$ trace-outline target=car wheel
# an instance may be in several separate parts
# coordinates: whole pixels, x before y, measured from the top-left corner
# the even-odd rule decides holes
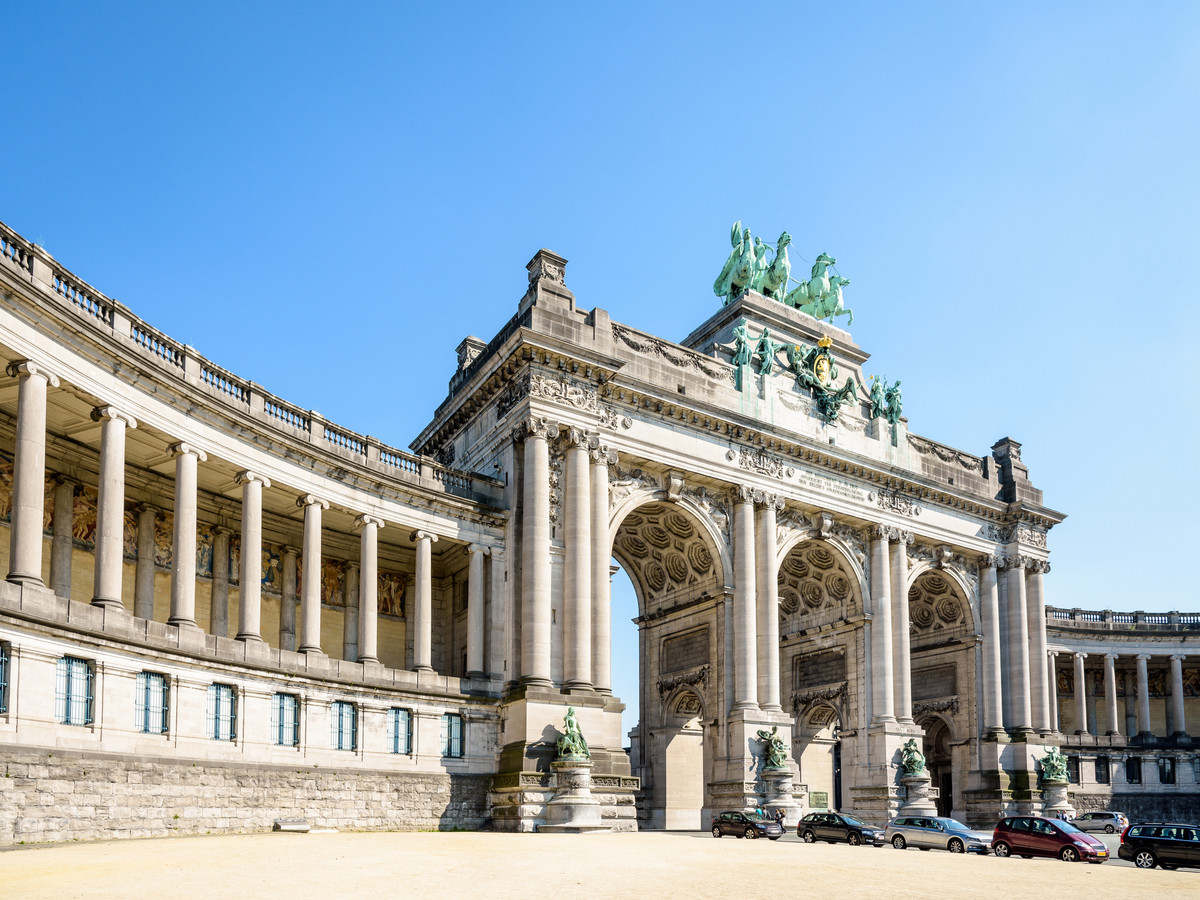
[[[1079,852],[1074,847],[1068,846],[1062,849],[1059,855],[1062,861],[1073,863],[1079,861]]]
[[[1115,829],[1113,825],[1109,824],[1110,825],[1106,825],[1104,829],[1106,834],[1111,834],[1115,833]]]
[[[1007,843],[1001,842],[994,843],[993,849],[996,856],[1002,858],[1009,858],[1011,855],[1011,848]]]
[[[1138,868],[1147,869],[1151,869],[1155,867],[1157,863],[1154,853],[1148,850],[1139,850],[1134,857],[1134,863]]]
[[[906,849],[906,841],[903,835],[896,834],[891,841],[893,847],[899,850],[903,850]]]
[[[722,831],[719,826],[715,825],[712,828],[711,832],[714,838],[722,838]]]
[[[811,844],[816,842],[816,838],[815,833],[811,830],[807,830],[802,833],[802,838],[805,843]]]
[[[857,846],[861,844],[862,840],[861,835],[855,832],[851,832],[848,836],[847,841],[852,846]]]
[[[947,848],[952,853],[964,853],[965,849],[965,844],[959,839],[955,838],[950,841]]]
[[[757,831],[752,827],[747,827],[744,832],[744,837],[748,839],[756,839],[758,835]]]

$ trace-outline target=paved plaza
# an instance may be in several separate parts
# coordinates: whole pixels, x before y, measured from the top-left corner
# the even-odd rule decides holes
[[[837,845],[805,845],[791,835],[779,842],[715,839],[699,834],[520,835],[487,833],[375,833],[261,834],[117,841],[21,848],[0,853],[6,896],[23,898],[112,897],[230,897],[370,897],[374,896],[527,898],[540,897],[604,897],[705,898],[787,896],[931,898],[1092,897],[1197,897],[1200,872],[1141,871],[1124,865],[1065,864],[1055,860],[1024,860]]]

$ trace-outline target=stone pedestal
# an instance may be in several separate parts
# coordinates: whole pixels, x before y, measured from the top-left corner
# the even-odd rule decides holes
[[[787,768],[764,768],[761,773],[765,796],[763,806],[772,816],[777,809],[783,812],[783,822],[785,826],[795,825],[799,820],[803,811],[802,805],[796,802],[793,784],[793,772]]]
[[[1047,817],[1065,819],[1072,818],[1075,814],[1075,809],[1068,800],[1068,781],[1053,780],[1055,781],[1042,781],[1043,803],[1042,814]]]
[[[927,772],[923,770],[919,772],[903,774],[900,779],[905,788],[905,798],[899,810],[900,814],[937,816],[937,807],[931,795],[931,779]]]
[[[592,763],[587,760],[557,760],[550,763],[556,775],[557,785],[553,798],[546,804],[545,823],[538,828],[539,832],[558,833],[606,832],[612,829],[602,822],[600,802],[591,795],[591,777]]]

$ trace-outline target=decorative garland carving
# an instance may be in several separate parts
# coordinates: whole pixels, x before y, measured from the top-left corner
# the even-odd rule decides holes
[[[797,715],[802,709],[818,702],[840,704],[847,692],[847,684],[844,682],[834,687],[804,692],[794,692],[792,696],[792,708]]]
[[[928,713],[949,712],[954,715],[958,714],[960,710],[960,702],[958,698],[953,699],[929,701],[914,703],[912,707],[912,714],[914,717]]]
[[[736,374],[732,367],[725,369],[704,362],[707,358],[692,351],[685,350],[655,337],[645,336],[641,339],[635,338],[625,326],[613,322],[611,325],[613,337],[637,352],[656,355],[681,368],[693,368],[716,380],[734,383]]]
[[[708,678],[710,670],[710,665],[703,665],[698,669],[663,679],[658,680],[657,685],[660,701],[677,688],[682,686],[701,685],[707,687]]]
[[[1016,522],[1002,525],[988,524],[984,526],[981,533],[984,538],[999,543],[1007,543],[1016,542],[1040,549],[1047,549],[1047,535],[1046,531],[1023,522]]]
[[[907,438],[910,445],[915,451],[923,455],[932,454],[944,462],[955,462],[966,470],[983,475],[983,460],[979,458],[927,439],[908,434]]]

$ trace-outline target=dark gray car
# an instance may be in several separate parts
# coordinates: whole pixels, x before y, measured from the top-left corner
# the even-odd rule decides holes
[[[970,829],[964,824],[952,818],[942,817],[900,816],[890,822],[885,831],[885,839],[898,849],[904,849],[909,846],[916,847],[922,850],[943,849],[953,853],[975,852],[985,854],[991,849],[991,835]]]

